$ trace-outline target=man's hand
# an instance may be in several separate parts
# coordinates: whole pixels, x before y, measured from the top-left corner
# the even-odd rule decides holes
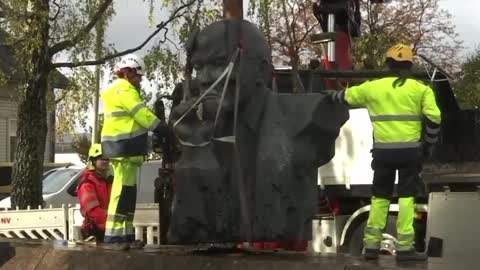
[[[172,132],[169,126],[163,121],[162,120],[158,126],[157,126],[153,132],[154,150],[164,152],[168,150],[171,143],[171,134]]]
[[[328,99],[334,103],[343,104],[345,103],[344,96],[344,91],[330,90],[325,90],[320,93],[322,93],[326,95]]]
[[[161,121],[159,125],[155,128],[153,132],[157,137],[162,138],[167,137],[169,134],[170,127],[163,121]]]
[[[162,158],[167,162],[172,162],[174,158],[175,147],[175,143],[173,131],[166,123],[162,121],[159,125],[155,128],[153,136],[153,148],[154,152],[162,154]]]

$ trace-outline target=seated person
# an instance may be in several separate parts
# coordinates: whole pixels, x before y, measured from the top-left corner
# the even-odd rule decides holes
[[[101,144],[93,144],[89,151],[88,163],[87,167],[83,173],[81,180],[78,187],[78,195],[81,207],[81,212],[84,217],[84,220],[82,226],[82,237],[85,239],[94,236],[97,242],[103,242],[105,232],[105,228],[107,216],[107,212],[110,196],[113,178],[110,174],[109,159],[103,158],[102,155]]]

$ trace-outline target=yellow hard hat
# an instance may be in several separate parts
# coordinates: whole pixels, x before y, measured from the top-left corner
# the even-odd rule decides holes
[[[98,157],[102,155],[102,151],[101,144],[96,143],[98,144],[93,144],[89,150],[89,159]]]
[[[409,46],[402,44],[398,44],[393,46],[388,50],[386,54],[386,58],[391,58],[396,61],[404,61],[413,62],[413,51]]]

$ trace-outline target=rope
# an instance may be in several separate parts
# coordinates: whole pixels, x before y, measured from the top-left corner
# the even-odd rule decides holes
[[[237,49],[231,59],[229,63],[223,72],[211,86],[198,98],[180,118],[174,123],[173,128],[174,128],[183,120],[186,115],[202,101],[204,97],[212,91],[220,82],[224,77],[226,77],[220,100],[217,108],[216,115],[213,127],[211,140],[213,139],[226,142],[233,142],[235,137],[230,136],[218,138],[213,137],[219,117],[221,109],[223,103],[230,78],[231,74],[233,70],[235,61],[239,54],[240,49]],[[179,139],[179,142],[183,145],[193,147],[202,147],[208,145],[211,141],[204,142],[197,144],[195,144]]]
[[[229,71],[228,72],[224,85],[224,86],[220,100],[218,106],[215,118],[212,135],[213,136],[219,117],[221,110],[222,105],[224,100],[227,88],[230,78],[231,74],[233,70],[235,60],[237,57],[239,53],[240,49],[237,49],[229,65],[232,65]]]
[[[237,180],[239,195],[240,205],[240,209],[243,222],[247,228],[246,231],[246,240],[249,241],[252,239],[252,231],[250,219],[248,214],[248,210],[245,191],[244,179],[242,173],[242,169],[240,163],[240,157],[237,145],[236,139],[233,143],[233,151],[232,156],[234,164],[234,168],[236,173],[235,175],[238,176]],[[235,100],[234,111],[233,135],[236,136],[237,134],[238,110],[239,105],[240,85],[240,71],[236,75]],[[242,64],[241,50],[240,52],[239,65],[239,70],[241,70]]]
[[[175,128],[191,110],[199,104],[207,94],[209,94],[228,73],[230,69],[231,69],[233,65],[229,64],[225,69],[223,72],[215,82],[198,98],[189,108],[178,120],[174,123],[173,128]]]

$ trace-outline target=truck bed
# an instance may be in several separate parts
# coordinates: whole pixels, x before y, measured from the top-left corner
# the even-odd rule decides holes
[[[454,191],[478,191],[480,187],[480,163],[476,162],[467,162],[469,163],[433,164],[427,164],[422,174],[422,178],[429,191],[443,191],[447,190]]]

